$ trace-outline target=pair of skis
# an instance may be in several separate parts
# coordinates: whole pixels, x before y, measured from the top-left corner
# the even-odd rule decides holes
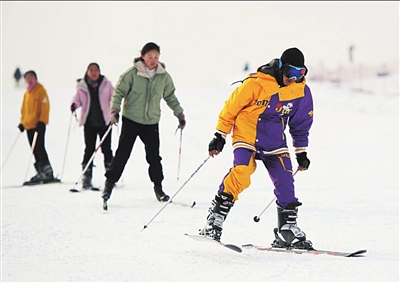
[[[211,243],[216,244],[234,251],[240,253],[245,249],[255,249],[259,251],[276,252],[288,253],[303,254],[308,254],[319,255],[323,254],[332,256],[351,257],[357,257],[367,252],[366,250],[357,250],[353,252],[344,252],[325,250],[315,250],[293,249],[276,248],[259,246],[251,244],[245,244],[240,247],[236,245],[232,244],[227,244],[213,240],[204,236],[198,235],[189,234],[185,233],[185,236],[189,236],[188,237],[198,241],[202,241]]]

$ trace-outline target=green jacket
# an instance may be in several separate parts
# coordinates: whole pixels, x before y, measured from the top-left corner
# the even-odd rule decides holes
[[[117,83],[112,96],[110,108],[118,110],[120,113],[122,99],[124,99],[123,105],[122,116],[138,123],[147,125],[156,124],[159,122],[161,114],[160,103],[162,97],[171,109],[176,117],[183,113],[183,109],[175,95],[175,88],[171,76],[165,71],[165,64],[159,62],[156,68],[156,72],[152,80],[148,75],[144,64],[139,58],[135,58],[133,62],[134,66],[121,75]]]

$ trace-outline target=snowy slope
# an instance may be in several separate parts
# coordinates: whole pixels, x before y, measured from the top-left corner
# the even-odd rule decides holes
[[[316,248],[343,251],[368,249],[364,258],[338,258],[321,255],[301,255],[268,253],[246,250],[239,254],[212,244],[196,242],[184,236],[184,232],[195,233],[204,225],[207,210],[220,182],[232,163],[230,139],[220,156],[209,159],[190,181],[185,184],[189,177],[206,158],[208,144],[213,135],[219,111],[235,86],[228,85],[242,76],[228,78],[229,83],[198,89],[178,89],[177,95],[186,111],[187,127],[183,132],[182,155],[180,173],[177,181],[179,140],[179,132],[175,135],[177,120],[164,102],[160,125],[162,161],[165,175],[164,188],[171,196],[184,186],[174,200],[188,204],[197,201],[194,209],[170,204],[141,232],[142,228],[165,205],[156,201],[147,172],[143,145],[138,139],[121,180],[122,187],[116,188],[109,202],[109,212],[102,211],[100,192],[69,193],[81,172],[80,164],[83,153],[83,129],[78,127],[69,110],[69,102],[74,92],[74,85],[69,89],[60,89],[48,82],[42,81],[49,93],[51,105],[50,123],[47,129],[47,149],[54,169],[67,184],[8,189],[8,185],[23,183],[27,169],[29,178],[34,174],[28,143],[25,134],[20,135],[17,128],[23,89],[2,89],[2,164],[14,141],[18,137],[15,147],[1,172],[2,235],[2,281],[80,281],[84,282],[151,281],[259,281],[277,282],[284,281],[399,281],[399,96],[397,75],[388,80],[384,93],[377,77],[369,93],[352,92],[350,86],[341,87],[309,81],[315,104],[315,122],[310,134],[309,157],[311,161],[310,171],[298,173],[295,177],[297,195],[304,205],[299,208],[298,224]],[[276,226],[276,211],[273,205],[263,214],[259,223],[253,222],[253,217],[261,212],[273,197],[273,186],[264,167],[259,163],[250,187],[242,193],[224,224],[223,241],[240,245],[248,243],[269,245],[273,239],[272,229]],[[94,183],[103,187],[104,180],[101,150],[96,154]],[[113,127],[113,149],[117,149],[118,127]],[[71,126],[64,171],[62,170],[70,120]]]

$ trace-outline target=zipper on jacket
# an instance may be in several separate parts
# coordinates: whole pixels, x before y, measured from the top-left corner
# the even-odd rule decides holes
[[[147,97],[146,101],[145,114],[145,120],[149,120],[147,119],[148,117],[149,104],[150,96],[150,92],[151,88],[152,80],[153,79],[149,78],[149,81],[147,89]]]

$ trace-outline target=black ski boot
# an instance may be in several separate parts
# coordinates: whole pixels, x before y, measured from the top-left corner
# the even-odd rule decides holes
[[[306,239],[306,234],[297,226],[297,222],[296,220],[298,211],[297,207],[303,204],[298,201],[294,203],[290,203],[286,208],[281,207],[278,203],[277,205],[278,223],[278,227],[274,228],[275,240],[271,243],[272,247],[278,248],[293,249],[297,249],[314,250],[312,246],[312,242]]]
[[[104,190],[102,194],[102,199],[103,197],[104,201],[108,201],[110,199],[112,192],[112,191],[115,186],[115,182],[111,179],[106,179],[105,184]]]
[[[30,180],[23,183],[23,185],[32,185],[43,184],[43,174],[41,168],[41,167],[37,162],[33,164],[36,171],[36,175],[33,176]]]
[[[83,175],[82,180],[82,189],[87,190],[92,190],[93,188],[92,182],[93,166],[89,166],[88,168]],[[84,170],[86,166],[86,164],[82,164],[82,170]]]
[[[163,191],[161,186],[154,186],[154,190],[157,200],[161,202],[165,202],[169,201],[170,197],[166,194]]]
[[[53,170],[50,164],[45,164],[47,165],[42,166],[40,170],[41,170],[42,174],[42,180],[44,184],[48,183],[59,182],[61,181],[53,176]]]
[[[50,164],[43,165],[36,162],[34,165],[37,174],[34,176],[28,181],[24,182],[23,185],[33,185],[44,184],[52,182],[60,182],[60,180],[53,177],[53,170]]]
[[[219,192],[212,201],[211,206],[209,209],[209,214],[207,218],[206,224],[204,228],[200,230],[199,235],[205,236],[217,241],[220,242],[222,233],[223,222],[225,221],[228,214],[231,208],[234,204],[232,195],[223,192]]]

